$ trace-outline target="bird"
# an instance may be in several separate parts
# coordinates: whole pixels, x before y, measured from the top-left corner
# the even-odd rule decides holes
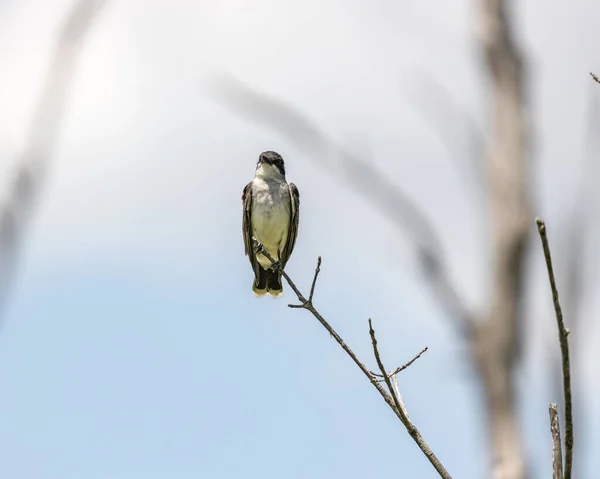
[[[281,269],[285,268],[294,249],[298,233],[299,217],[299,191],[295,184],[286,181],[284,160],[278,152],[266,151],[259,155],[253,180],[244,187],[242,196],[243,210],[242,230],[246,254],[253,269],[255,277],[252,286],[254,297],[261,297],[266,294],[278,299],[284,294],[281,279]],[[254,240],[258,241],[276,262],[275,267],[269,258],[256,250],[256,244]]]

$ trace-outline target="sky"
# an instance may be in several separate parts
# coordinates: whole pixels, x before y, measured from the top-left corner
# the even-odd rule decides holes
[[[488,460],[478,392],[462,346],[424,284],[403,232],[281,135],[238,118],[212,98],[206,83],[222,71],[290,104],[322,126],[338,142],[382,170],[425,210],[445,242],[452,277],[474,308],[485,306],[487,275],[483,225],[485,208],[456,165],[431,122],[432,81],[440,83],[485,129],[486,93],[476,42],[475,1],[311,0],[281,3],[274,0],[182,1],[132,0],[128,2],[108,1],[94,24],[75,75],[63,128],[20,257],[19,268],[0,334],[0,476],[8,479],[267,478],[366,478],[401,473],[406,477],[433,478],[435,473],[380,396],[308,312],[286,308],[295,299],[288,287],[282,300],[256,299],[251,294],[252,272],[244,253],[241,232],[241,191],[253,175],[259,152],[274,149],[285,157],[287,176],[301,192],[300,233],[287,273],[307,293],[318,254],[324,259],[314,304],[369,367],[375,369],[366,320],[372,317],[385,363],[391,370],[428,345],[429,350],[398,379],[410,416],[453,477],[484,478]],[[599,72],[600,4],[592,0],[566,2],[533,0],[515,10],[515,21],[529,59],[531,106],[535,134],[532,185],[537,214],[545,218],[555,238],[577,190],[590,102],[600,94],[587,72]],[[72,4],[70,0],[0,0],[0,158],[5,173],[20,153],[59,27]],[[526,428],[527,451],[536,478],[550,475],[550,442],[547,405],[553,398],[547,375],[545,347],[556,338],[546,278],[541,275],[532,287],[532,319],[519,403]],[[592,452],[600,447],[600,378],[597,371],[598,301],[590,295],[584,308],[590,319],[580,345],[584,364],[579,374],[588,418],[581,473],[592,478]],[[541,256],[532,267],[542,272]],[[458,149],[469,140],[458,137]]]

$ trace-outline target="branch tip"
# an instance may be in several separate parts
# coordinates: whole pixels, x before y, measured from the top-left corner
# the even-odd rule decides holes
[[[538,229],[538,230],[540,233],[545,232],[545,223],[541,218],[537,217],[536,217],[535,221],[537,225]]]
[[[320,272],[320,268],[322,263],[322,259],[321,256],[318,256],[317,265],[315,271],[315,272],[311,286],[309,295],[308,302],[312,304],[315,288],[318,276]]]
[[[545,224],[541,219],[536,218],[539,233],[542,244],[552,295],[557,325],[562,361],[563,385],[565,404],[565,456],[563,477],[554,475],[560,479],[571,479],[573,456],[573,429],[571,379],[568,338],[569,330],[565,326],[553,269],[552,260]],[[551,418],[553,413],[552,404],[550,410]]]
[[[553,479],[563,479],[563,465],[562,460],[561,437],[558,408],[556,403],[550,403],[549,409],[550,423],[550,427],[552,439],[552,457]]]

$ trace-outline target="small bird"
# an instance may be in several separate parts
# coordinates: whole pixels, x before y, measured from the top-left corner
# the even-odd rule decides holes
[[[299,220],[299,192],[295,184],[286,182],[284,161],[280,154],[273,151],[265,151],[259,155],[254,179],[244,187],[242,196],[243,208],[243,222],[242,226],[245,250],[254,271],[255,277],[252,287],[253,294],[258,297],[268,294],[275,298],[283,296],[283,289],[281,281],[281,272],[273,270],[271,261],[264,255],[256,252],[253,237],[260,242],[273,259],[284,268],[292,253],[296,242]]]

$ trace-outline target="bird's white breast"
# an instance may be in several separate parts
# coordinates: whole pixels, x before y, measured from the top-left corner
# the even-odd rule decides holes
[[[289,187],[285,181],[269,180],[254,178],[252,185],[252,209],[251,214],[253,233],[272,256],[277,259],[278,250],[282,250],[287,240],[290,222],[290,198]],[[263,266],[268,266],[270,262],[261,255],[258,259]]]

